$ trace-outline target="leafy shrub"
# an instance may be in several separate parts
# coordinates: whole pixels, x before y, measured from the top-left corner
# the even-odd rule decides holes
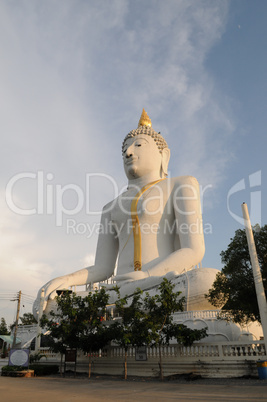
[[[46,375],[57,374],[59,370],[59,366],[57,365],[48,365],[34,364],[30,364],[29,367],[30,370],[34,370],[34,374],[37,376],[42,376]],[[2,372],[11,372],[27,370],[27,367],[17,366],[3,366],[2,368]]]
[[[30,364],[29,369],[34,370],[34,374],[37,376],[41,376],[48,375],[57,374],[59,370],[59,366],[57,365],[50,365],[34,364]]]
[[[22,366],[10,366],[6,365],[8,366],[3,366],[2,368],[2,372],[6,372],[21,371],[26,370],[28,369]]]
[[[30,364],[33,363],[39,362],[44,356],[47,360],[47,356],[44,354],[42,354],[39,352],[37,353],[30,354]]]

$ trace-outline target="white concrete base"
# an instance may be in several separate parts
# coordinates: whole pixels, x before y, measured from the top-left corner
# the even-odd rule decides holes
[[[262,326],[257,322],[242,326],[233,322],[220,319],[217,318],[220,313],[220,310],[204,310],[200,311],[190,311],[174,314],[174,322],[180,323],[185,325],[192,329],[201,329],[207,327],[208,336],[199,342],[210,342],[212,343],[230,341],[242,341],[247,342],[261,339],[263,335]]]
[[[216,344],[198,342],[189,347],[185,347],[175,344],[163,347],[161,351],[164,374],[166,376],[188,374],[192,373],[207,378],[226,378],[248,376],[257,376],[256,361],[267,359],[264,342],[262,341],[240,342],[219,342]],[[95,354],[90,358],[92,362],[92,373],[123,376],[124,372],[124,349],[116,346],[110,346],[99,353]],[[135,348],[129,347],[127,354],[128,371],[128,375],[136,376],[159,377],[159,352],[158,348],[147,348],[147,361],[135,361]],[[88,373],[89,361],[89,357],[78,351],[77,358],[77,371]],[[60,355],[51,354],[48,349],[41,349],[40,352],[47,355],[47,359],[43,361],[44,364],[55,363],[59,364],[60,360]]]

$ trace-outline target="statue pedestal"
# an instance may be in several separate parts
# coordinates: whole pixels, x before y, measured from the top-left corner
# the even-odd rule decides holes
[[[241,341],[244,342],[259,340],[263,336],[262,327],[259,323],[255,322],[242,326],[231,321],[227,321],[219,318],[220,310],[200,310],[198,311],[190,311],[175,313],[174,316],[174,322],[183,324],[192,329],[201,329],[207,327],[208,336],[200,341],[198,343],[215,343],[228,341],[229,342]]]

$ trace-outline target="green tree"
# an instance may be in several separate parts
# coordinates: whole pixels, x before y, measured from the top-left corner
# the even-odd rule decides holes
[[[111,326],[111,330],[115,330],[113,336],[118,344],[124,348],[125,352],[125,380],[127,377],[127,353],[129,345],[137,347],[146,345],[159,348],[159,360],[160,378],[163,379],[162,350],[162,345],[168,345],[172,339],[176,339],[177,342],[184,345],[191,345],[194,341],[199,340],[206,336],[206,329],[200,330],[192,330],[184,325],[173,323],[173,314],[178,311],[183,311],[184,298],[180,298],[181,292],[173,292],[175,284],[164,278],[158,289],[159,293],[154,296],[150,296],[148,292],[142,297],[142,291],[138,288],[134,294],[127,302],[127,298],[121,299],[118,291],[118,299],[116,303],[116,308],[122,320]]]
[[[8,330],[7,325],[5,320],[6,319],[2,317],[0,323],[0,335],[8,335],[11,333]],[[2,339],[0,339],[0,349],[3,349],[1,355],[3,357],[7,356],[6,355],[6,345]]]
[[[37,322],[37,321],[33,315],[32,313],[24,313],[22,317],[19,317],[19,326],[28,325],[36,324]],[[14,323],[10,325],[10,328],[12,331],[15,326],[15,321]]]
[[[105,329],[101,329],[102,325],[102,321],[105,314],[109,296],[107,294],[104,289],[99,290],[94,293],[90,293],[85,297],[78,296],[74,293],[65,292],[61,295],[56,297],[57,307],[57,311],[50,311],[50,317],[44,315],[41,320],[41,326],[50,331],[47,339],[48,344],[52,351],[61,354],[61,360],[67,349],[81,349],[86,353],[98,350],[103,347],[108,340]],[[91,372],[91,356],[89,362],[89,377]]]
[[[36,324],[37,322],[37,321],[33,315],[32,313],[24,313],[22,317],[20,317],[21,325],[29,325]]]
[[[206,296],[211,303],[216,307],[222,309],[222,316],[224,316],[224,311],[228,312],[233,321],[240,324],[252,321],[260,321],[260,318],[252,270],[245,230],[240,229],[235,232],[235,236],[231,240],[226,250],[221,252],[222,262],[225,266],[220,273],[218,273],[212,287]],[[261,270],[265,292],[267,291],[267,225],[260,228],[257,224],[253,229],[254,238],[258,256],[259,263]]]
[[[117,293],[117,300],[115,304],[116,312],[120,315],[120,320],[112,324],[109,329],[110,337],[113,340],[124,349],[124,378],[127,379],[127,355],[129,346],[142,346],[147,343],[148,333],[145,321],[146,314],[143,307],[142,292],[140,289],[136,289],[134,295],[129,299],[120,297],[119,289],[116,289]]]
[[[163,280],[159,287],[159,293],[154,296],[150,296],[147,292],[144,301],[144,308],[146,312],[146,316],[143,324],[148,332],[147,340],[147,344],[153,347],[158,347],[159,351],[159,360],[160,378],[163,379],[162,350],[162,346],[168,345],[172,339],[176,339],[177,343],[187,346],[191,345],[195,341],[197,341],[203,338],[207,335],[206,328],[199,330],[192,330],[184,325],[175,323],[173,321],[174,319],[173,314],[176,312],[183,311],[183,306],[186,298],[179,298],[181,292],[174,292],[173,290],[176,285],[166,279]]]
[[[99,350],[104,348],[111,339],[111,335],[109,329],[109,327],[105,325],[106,309],[108,303],[109,297],[104,288],[94,293],[90,293],[84,298],[83,298],[79,307],[81,309],[78,315],[77,320],[83,320],[83,325],[81,333],[80,331],[79,343],[78,347],[88,354],[89,358],[89,379],[91,375],[92,357],[93,352],[99,352]]]
[[[5,320],[6,319],[2,317],[1,319],[0,326],[0,335],[8,335],[11,333],[8,330],[7,325]]]

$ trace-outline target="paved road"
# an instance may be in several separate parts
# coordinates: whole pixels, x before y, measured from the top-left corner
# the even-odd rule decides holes
[[[168,382],[133,380],[128,381],[97,378],[88,379],[84,378],[37,377],[33,378],[22,378],[0,377],[0,398],[1,402],[45,402],[59,402],[106,401],[150,401],[154,402],[161,401],[212,401],[216,402],[223,401],[238,401],[242,402],[251,401],[267,401],[267,380],[225,380],[198,380],[190,382],[184,381],[172,381]]]

